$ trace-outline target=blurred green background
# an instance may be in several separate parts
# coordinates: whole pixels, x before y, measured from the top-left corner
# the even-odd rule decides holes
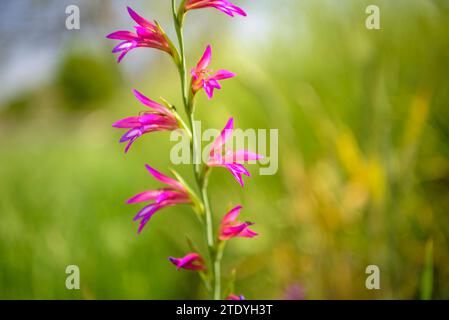
[[[191,12],[186,19],[186,45],[189,67],[195,63],[208,43],[213,45],[212,68],[233,70],[239,77],[223,82],[223,89],[209,102],[201,92],[197,112],[205,127],[221,128],[232,114],[239,128],[279,129],[279,171],[274,176],[259,176],[257,166],[249,166],[253,175],[242,190],[225,170],[215,169],[211,179],[211,199],[216,223],[231,205],[244,204],[241,219],[253,221],[260,236],[253,239],[233,239],[226,248],[223,269],[226,278],[236,268],[236,294],[243,294],[249,299],[393,299],[449,299],[449,1],[399,0],[391,1],[271,0],[234,1],[248,12],[248,18],[231,18],[213,9]],[[184,271],[177,272],[166,257],[184,255],[188,250],[185,234],[201,245],[203,238],[196,218],[187,207],[174,207],[158,212],[140,235],[132,219],[140,207],[123,204],[125,199],[145,189],[160,187],[144,169],[145,162],[167,173],[170,145],[168,133],[156,133],[140,138],[126,156],[118,140],[123,132],[111,127],[112,122],[143,110],[130,91],[134,87],[153,99],[162,96],[180,106],[178,75],[167,55],[146,48],[132,51],[119,66],[110,51],[116,42],[105,40],[105,35],[117,29],[131,29],[134,24],[125,12],[127,4],[149,19],[157,18],[173,38],[169,0],[147,1],[98,0],[58,1],[11,0],[0,3],[1,84],[0,93],[0,299],[159,299],[206,298],[206,294],[196,274]],[[81,30],[65,30],[65,7],[76,3],[81,9]],[[365,29],[365,9],[370,3],[380,6],[381,30]],[[81,274],[81,291],[65,289],[66,265],[79,265]],[[381,270],[381,290],[365,289],[365,268],[372,263]],[[175,168],[191,180],[189,166],[180,166]]]

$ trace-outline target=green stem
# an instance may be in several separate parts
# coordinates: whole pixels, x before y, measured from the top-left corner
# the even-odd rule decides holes
[[[205,214],[206,222],[206,233],[207,241],[211,263],[213,265],[211,270],[213,282],[212,281],[213,292],[210,293],[214,300],[221,300],[221,268],[222,251],[218,243],[216,244],[214,240],[213,228],[213,224],[209,201],[207,187],[208,185],[209,171],[208,167],[204,167],[205,173],[201,176],[196,174],[197,182],[201,189],[201,198],[203,202]]]
[[[206,229],[205,232],[210,260],[212,266],[210,269],[212,277],[212,282],[208,289],[212,298],[216,300],[221,299],[221,267],[222,250],[220,250],[218,243],[215,243],[214,237],[212,216],[210,208],[208,193],[207,189],[209,172],[208,167],[203,166],[203,170],[200,170],[200,165],[196,163],[196,154],[201,154],[201,150],[197,145],[197,136],[194,124],[195,124],[194,112],[195,110],[193,95],[189,94],[190,86],[187,86],[187,73],[183,35],[181,22],[178,18],[176,4],[176,0],[172,0],[172,5],[173,17],[180,50],[180,61],[178,66],[181,82],[182,96],[185,109],[188,116],[190,129],[192,135],[190,145],[191,156],[193,167],[193,171],[197,187],[201,192],[201,200],[204,208]]]

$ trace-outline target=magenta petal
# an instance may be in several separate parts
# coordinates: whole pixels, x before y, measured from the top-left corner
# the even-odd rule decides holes
[[[142,131],[138,127],[134,127],[123,135],[119,142],[121,143],[132,139],[135,139],[141,136],[142,135]]]
[[[227,163],[223,165],[228,169],[237,181],[243,188],[244,184],[242,177],[242,173],[243,174],[247,176],[250,176],[250,174],[243,165],[235,163]]]
[[[242,178],[241,174],[238,173],[232,170],[230,170],[231,173],[239,184],[243,187],[244,187],[244,182]]]
[[[125,118],[114,123],[112,126],[116,128],[133,128],[137,126],[140,126],[141,124],[139,120],[139,117],[133,116],[135,117],[131,117]]]
[[[238,162],[253,161],[261,159],[263,159],[263,156],[246,150],[240,150],[230,155],[225,157],[225,161],[228,162]]]
[[[147,223],[150,219],[152,217],[149,217],[142,219],[140,223],[139,224],[138,233],[139,235]]]
[[[211,86],[207,84],[208,85],[204,85],[204,89],[206,94],[208,98],[208,99],[212,99],[213,97],[214,92],[214,88]]]
[[[176,180],[166,176],[153,168],[147,164],[145,165],[147,169],[155,178],[163,183],[169,185],[178,190],[184,191],[185,189],[181,183]]]
[[[152,215],[162,207],[160,204],[155,204],[153,203],[142,208],[136,215],[133,219],[135,221],[136,221],[140,219],[147,219],[151,218]]]
[[[225,240],[230,239],[230,238],[239,236],[242,231],[247,227],[245,223],[242,223],[235,226],[230,226],[224,227],[221,231],[220,238],[221,240]]]
[[[128,52],[128,50],[124,51],[119,55],[119,56],[117,60],[117,61],[119,64]]]
[[[148,98],[137,90],[135,89],[132,90],[137,99],[143,104],[155,110],[165,114],[167,113],[167,109],[161,105],[152,100]]]
[[[124,152],[127,153],[132,145],[138,137],[137,136],[133,137],[132,139],[130,139],[125,148]]]
[[[126,203],[129,204],[137,203],[146,201],[153,200],[157,199],[161,192],[158,190],[150,190],[138,194],[127,200]]]
[[[109,39],[122,40],[133,40],[137,38],[137,36],[133,33],[129,31],[117,31],[105,36]]]
[[[213,77],[213,79],[218,80],[222,80],[234,77],[236,76],[236,74],[226,70],[219,70]]]
[[[199,61],[196,67],[197,70],[203,70],[207,68],[210,63],[211,59],[211,47],[212,46],[208,45],[203,55]]]
[[[169,261],[176,266],[178,270],[181,268],[193,270],[201,270],[205,269],[202,259],[200,255],[196,253],[190,253],[185,256],[186,257],[180,258],[169,257]]]
[[[217,137],[212,145],[211,150],[211,155],[215,153],[221,153],[221,149],[222,147],[232,134],[233,133],[234,121],[232,117],[228,120],[228,121],[226,125],[218,137]]]
[[[251,176],[251,175],[247,169],[241,164],[235,163],[231,163],[233,164],[225,164],[228,168],[229,169],[241,174],[243,174],[249,177]]]
[[[247,227],[247,228],[244,229],[239,235],[240,237],[251,238],[257,236],[258,234]]]
[[[218,81],[212,78],[208,79],[207,82],[208,86],[209,86],[214,89],[221,89],[221,86]]]
[[[176,266],[179,271],[179,269],[178,265],[180,264],[180,259],[172,257],[170,257],[168,258],[170,262]]]
[[[240,213],[240,210],[243,208],[240,204],[232,209],[224,216],[222,220],[222,224],[228,224],[234,222],[237,218]]]
[[[120,43],[115,47],[113,48],[112,53],[115,53],[123,51],[128,51],[134,47],[135,47],[135,43],[131,41],[125,41]]]
[[[156,27],[154,24],[142,17],[138,14],[130,7],[128,5],[127,9],[129,14],[133,20],[141,26],[155,31]]]

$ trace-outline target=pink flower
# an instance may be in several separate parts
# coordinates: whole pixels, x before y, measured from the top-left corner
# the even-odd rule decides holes
[[[208,69],[211,59],[211,47],[212,46],[208,45],[202,57],[198,63],[196,67],[191,70],[192,80],[192,92],[194,96],[203,87],[209,99],[213,98],[214,89],[221,89],[221,85],[219,84],[218,80],[222,80],[234,77],[235,74],[226,70],[220,70],[213,75],[209,75],[212,73],[212,70]]]
[[[196,253],[190,253],[185,256],[185,257],[181,258],[177,258],[169,257],[169,261],[174,264],[177,268],[177,270],[181,269],[182,268],[190,270],[204,270],[206,269],[203,258],[198,254]]]
[[[157,23],[152,23],[139,15],[129,7],[127,7],[130,17],[139,25],[134,27],[136,29],[136,33],[129,31],[117,31],[112,33],[107,36],[108,39],[123,40],[111,51],[114,53],[119,53],[118,62],[120,62],[127,53],[131,50],[138,47],[145,47],[159,49],[173,55],[173,53],[167,37],[164,32]]]
[[[212,145],[209,157],[209,159],[206,164],[210,167],[226,167],[242,187],[244,184],[242,175],[250,176],[250,174],[244,166],[240,162],[263,159],[263,156],[246,150],[241,150],[234,152],[231,150],[223,150],[224,143],[233,135],[233,118],[230,118],[224,129],[223,129],[221,133],[215,140]]]
[[[215,8],[219,10],[232,17],[236,14],[243,16],[247,15],[242,9],[236,6],[230,2],[226,0],[187,0],[185,3],[185,11],[204,8],[210,7]]]
[[[162,188],[155,190],[148,190],[138,194],[127,200],[128,205],[147,201],[155,201],[141,209],[135,217],[134,221],[140,220],[138,232],[139,234],[143,228],[153,215],[154,213],[163,208],[179,204],[188,204],[192,203],[188,192],[186,188],[183,184],[176,180],[166,176],[146,164],[147,170],[152,174],[154,178],[167,185],[169,187]]]
[[[238,295],[232,294],[231,294],[225,299],[228,300],[245,300],[245,297],[242,295],[236,296]]]
[[[170,131],[178,129],[179,127],[178,121],[171,111],[159,104],[149,99],[135,89],[133,91],[134,94],[140,102],[151,109],[150,111],[146,111],[137,116],[125,118],[113,124],[112,126],[118,128],[129,128],[130,130],[125,133],[120,140],[121,143],[128,141],[127,145],[125,148],[125,153],[127,152],[135,140],[144,134],[156,131]]]
[[[299,284],[292,284],[288,286],[285,291],[285,295],[284,300],[305,300],[306,296],[305,288],[301,285]]]
[[[240,222],[236,221],[242,207],[243,206],[239,205],[234,208],[227,213],[223,218],[220,226],[219,239],[223,241],[228,240],[234,237],[241,237],[250,238],[254,237],[258,235],[257,233],[248,228],[255,223],[248,222]]]

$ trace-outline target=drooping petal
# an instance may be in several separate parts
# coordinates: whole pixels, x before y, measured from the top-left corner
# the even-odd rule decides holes
[[[134,221],[141,220],[140,223],[138,233],[140,233],[143,228],[155,213],[161,209],[172,206],[182,203],[191,203],[190,199],[186,196],[184,196],[177,199],[169,199],[154,203],[148,205],[142,208],[133,219]]]
[[[239,174],[243,174],[249,177],[251,176],[251,175],[247,169],[241,164],[235,163],[225,163],[225,167],[229,168],[228,169],[233,171]]]
[[[125,41],[118,44],[118,45],[113,48],[112,53],[115,53],[123,51],[128,51],[135,47],[136,43],[133,41]]]
[[[130,50],[125,50],[127,51],[123,51],[119,56],[117,59],[117,63],[120,63],[125,56],[128,52]]]
[[[240,173],[234,171],[234,170],[228,168],[230,167],[226,166],[229,170],[238,183],[243,187],[244,187],[244,182]]]
[[[254,237],[258,235],[259,234],[255,232],[247,227],[245,228],[244,228],[242,232],[238,235],[241,237],[250,238]]]
[[[126,146],[124,151],[125,153],[126,154],[129,150],[132,145],[136,140],[139,137],[137,136],[136,136],[131,139],[129,141]]]
[[[207,85],[209,86],[213,89],[221,89],[221,86],[219,82],[213,78],[208,78],[210,79],[206,80]]]
[[[212,99],[213,97],[214,92],[214,88],[213,87],[209,85],[210,84],[206,82],[203,87],[206,94],[208,98],[208,99]]]
[[[155,212],[162,208],[162,205],[157,203],[153,203],[144,207],[137,213],[133,219],[133,221],[136,221],[140,219],[145,219],[149,220]]]
[[[124,134],[121,138],[119,142],[121,143],[132,139],[136,139],[142,135],[142,132],[139,127],[135,128],[137,127],[133,128]]]
[[[244,184],[242,177],[242,173],[243,174],[247,176],[250,176],[250,174],[243,165],[234,163],[229,163],[224,165],[231,173],[237,181],[243,188]]]

